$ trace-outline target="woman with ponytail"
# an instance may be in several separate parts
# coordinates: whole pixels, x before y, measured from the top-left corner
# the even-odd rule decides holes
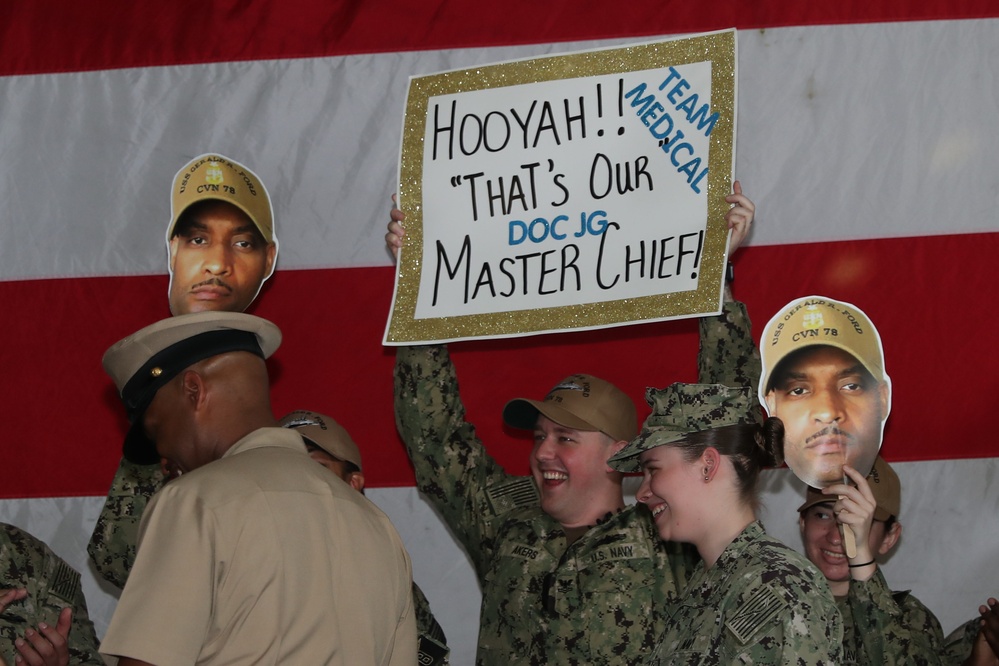
[[[700,384],[675,384],[661,390],[649,389],[645,397],[653,409],[637,438],[608,461],[618,471],[644,473],[637,497],[651,511],[654,524],[663,540],[694,544],[702,560],[692,575],[678,605],[671,610],[667,628],[649,664],[804,664],[828,666],[841,663],[842,622],[824,577],[803,556],[767,535],[756,514],[759,504],[757,485],[761,468],[781,465],[783,457],[783,424],[774,417],[761,423],[761,414],[752,389]]]

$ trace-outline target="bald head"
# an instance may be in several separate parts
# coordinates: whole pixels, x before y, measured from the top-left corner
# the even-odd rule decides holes
[[[143,426],[148,437],[154,442],[159,455],[175,463],[185,473],[218,459],[235,443],[258,428],[277,426],[270,404],[268,372],[264,360],[254,353],[237,351],[220,354],[191,365],[158,390],[143,418]]]

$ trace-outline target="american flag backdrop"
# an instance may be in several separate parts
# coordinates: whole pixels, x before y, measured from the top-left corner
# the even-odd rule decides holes
[[[881,332],[895,395],[882,451],[903,478],[903,540],[884,570],[894,589],[913,589],[950,631],[999,589],[994,563],[999,551],[999,445],[990,420],[999,407],[999,301],[994,297],[999,230],[999,4],[985,0],[876,0],[836,3],[638,0],[630,2],[426,0],[125,3],[14,0],[0,5],[0,203],[0,520],[24,526],[85,573],[88,601],[100,634],[113,610],[116,595],[91,574],[84,549],[119,458],[126,421],[99,360],[110,343],[168,314],[165,232],[171,176],[191,157],[214,150],[249,165],[271,191],[280,246],[278,268],[251,311],[280,325],[286,340],[271,362],[275,414],[302,407],[333,415],[362,447],[370,497],[391,515],[411,552],[417,581],[428,595],[454,649],[453,663],[472,663],[477,629],[478,591],[472,569],[439,519],[420,498],[392,416],[392,351],[380,345],[393,287],[393,268],[383,240],[397,168],[407,77],[497,61],[726,28],[739,28],[736,175],[759,209],[748,245],[735,256],[735,291],[759,329],[778,308],[795,297],[819,293],[856,304],[868,313]],[[530,440],[502,426],[501,407],[512,396],[538,397],[567,373],[588,372],[614,381],[644,408],[643,388],[696,379],[697,325],[687,321],[452,346],[469,414],[492,453],[512,471],[525,472]],[[764,520],[770,532],[799,548],[795,510],[803,490],[785,469],[766,475]]]

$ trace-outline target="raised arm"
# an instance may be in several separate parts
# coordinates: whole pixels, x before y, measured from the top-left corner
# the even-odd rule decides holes
[[[488,453],[476,434],[474,426],[465,420],[465,410],[460,398],[457,378],[446,345],[397,348],[395,372],[395,413],[397,426],[415,470],[419,489],[436,507],[463,544],[478,568],[492,553],[495,526],[505,513],[518,507],[538,503],[538,496],[532,478],[509,476]]]
[[[698,358],[698,374],[700,383],[716,383],[732,386],[757,386],[761,370],[760,354],[752,338],[751,325],[745,305],[733,299],[730,284],[726,284],[724,309],[718,316],[700,318],[700,346]],[[725,200],[734,205],[726,214],[726,221],[732,231],[729,248],[729,258],[733,255],[748,235],[755,215],[755,204],[742,194],[741,184],[735,180],[733,191]]]
[[[476,434],[474,426],[466,421],[455,369],[445,345],[397,347],[394,381],[396,423],[416,473],[418,488],[434,504],[464,546],[481,576],[484,562],[493,554],[495,526],[504,514],[521,506],[536,505],[540,500],[532,478],[511,476],[490,456]],[[404,213],[393,207],[386,235],[386,246],[396,257],[402,244]]]

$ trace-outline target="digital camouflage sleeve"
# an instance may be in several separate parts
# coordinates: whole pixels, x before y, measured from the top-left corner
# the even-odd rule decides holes
[[[722,384],[728,386],[749,386],[754,388],[758,385],[762,368],[760,353],[752,339],[751,325],[745,305],[739,301],[726,302],[720,315],[699,319],[700,338],[698,360],[698,382],[706,384]]]
[[[941,661],[944,666],[962,666],[971,653],[972,649],[980,631],[982,622],[981,618],[976,616],[955,629],[945,638]]]
[[[917,599],[907,592],[892,593],[879,569],[871,579],[861,582],[851,580],[847,597],[836,600],[844,621],[844,664],[899,666],[905,665],[922,666],[936,666],[940,664],[944,641],[940,625],[936,617]]]
[[[493,524],[497,506],[509,501],[509,508],[539,503],[537,492],[530,478],[509,476],[485,450],[477,436],[473,425],[465,421],[465,410],[460,398],[457,377],[446,346],[398,347],[395,374],[395,414],[398,428],[415,469],[418,488],[442,514],[470,556],[480,579],[484,576],[483,564],[491,558],[495,531]],[[492,494],[481,489],[497,490]]]
[[[14,644],[15,639],[23,636],[27,628],[37,629],[39,623],[44,622],[55,628],[62,608],[73,608],[73,617],[68,639],[71,665],[103,665],[104,661],[98,653],[98,643],[93,625],[89,618],[78,572],[51,551],[47,545],[20,529],[0,522],[0,589],[26,588],[29,594],[25,599],[14,602],[0,614],[0,657],[13,666],[17,653]]]
[[[122,459],[111,486],[88,545],[88,552],[98,572],[106,580],[119,588],[123,588],[135,559],[140,520],[147,504],[153,495],[165,482],[159,465],[137,465]]]
[[[446,638],[443,630],[432,613],[429,602],[420,588],[414,582],[412,587],[414,607],[419,636],[418,657],[419,666],[443,666],[449,663],[450,651],[446,644]]]

